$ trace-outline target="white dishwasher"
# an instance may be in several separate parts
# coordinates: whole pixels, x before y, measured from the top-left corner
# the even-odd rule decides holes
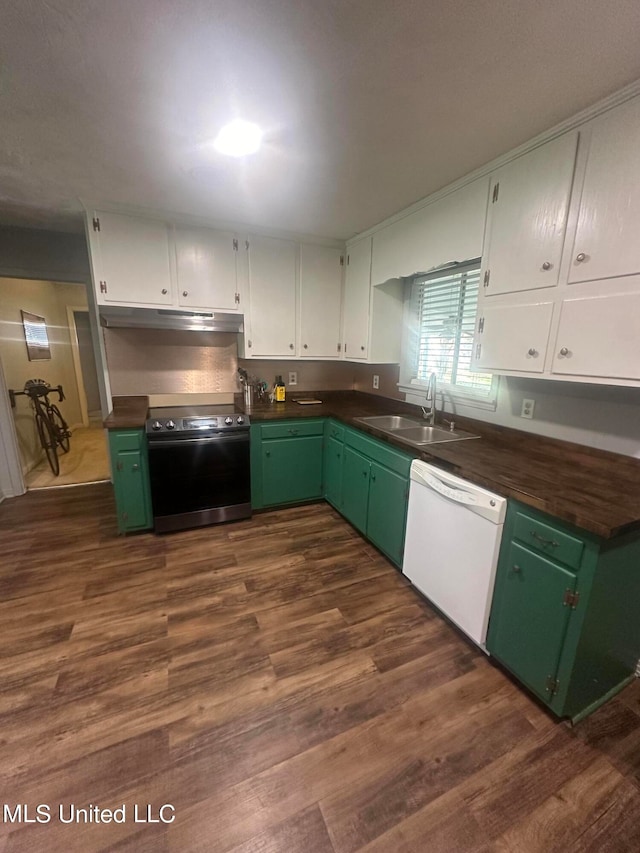
[[[417,589],[477,644],[484,650],[498,557],[506,509],[506,499],[419,460],[412,462],[403,568],[403,572]]]

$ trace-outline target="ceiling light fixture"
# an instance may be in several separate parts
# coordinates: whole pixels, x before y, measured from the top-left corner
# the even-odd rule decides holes
[[[260,148],[263,132],[256,124],[239,119],[233,121],[226,125],[220,130],[213,143],[215,149],[220,153],[234,157],[242,157],[256,152]]]

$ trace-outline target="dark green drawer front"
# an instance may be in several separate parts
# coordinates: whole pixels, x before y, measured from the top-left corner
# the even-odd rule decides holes
[[[345,432],[345,444],[403,476],[408,476],[412,460],[411,457],[384,444],[368,437],[361,433],[347,428]]]
[[[113,453],[128,451],[136,451],[140,450],[144,438],[144,434],[142,430],[114,430],[109,432],[110,445]]]
[[[270,424],[262,424],[260,428],[260,433],[262,440],[323,435],[324,422],[321,420],[301,421],[297,420],[295,421],[287,421]]]
[[[530,517],[524,513],[518,512],[514,528],[514,537],[531,549],[542,553],[554,560],[562,563],[574,569],[579,569],[584,549],[584,542],[580,539]]]
[[[339,424],[332,420],[329,420],[327,424],[327,437],[334,439],[340,442],[344,442],[344,434],[345,430],[343,426]]]

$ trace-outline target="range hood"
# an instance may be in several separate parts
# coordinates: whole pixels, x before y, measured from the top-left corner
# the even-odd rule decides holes
[[[208,331],[235,333],[244,332],[243,315],[223,312],[195,312],[170,309],[134,308],[110,306],[106,307],[99,307],[100,324],[106,328],[145,328],[169,330]]]

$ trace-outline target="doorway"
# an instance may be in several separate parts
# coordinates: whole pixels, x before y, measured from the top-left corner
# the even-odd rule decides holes
[[[8,388],[21,392],[27,380],[40,378],[54,387],[63,386],[64,400],[57,403],[57,393],[50,394],[51,399],[59,408],[71,432],[68,454],[58,448],[60,472],[55,476],[42,449],[36,429],[32,404],[26,396],[17,396],[11,411],[25,486],[28,490],[60,487],[111,480],[106,438],[101,420],[97,370],[95,361],[85,285],[25,279],[0,278],[0,355]],[[21,311],[43,318],[49,345],[43,358],[33,358],[32,351],[27,347]]]

